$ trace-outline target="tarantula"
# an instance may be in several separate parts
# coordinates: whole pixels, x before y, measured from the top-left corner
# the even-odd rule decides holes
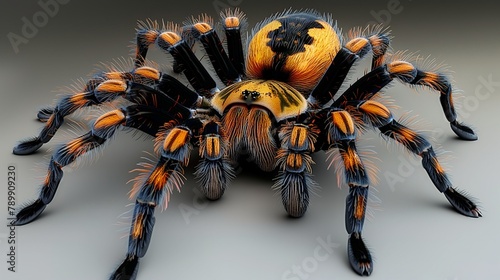
[[[348,235],[347,255],[353,270],[360,275],[370,275],[373,269],[372,257],[362,238],[362,232],[370,182],[367,170],[356,148],[357,135],[360,130],[371,128],[378,129],[385,138],[396,141],[412,153],[421,157],[423,166],[435,186],[459,213],[472,217],[482,216],[476,204],[452,186],[429,141],[419,133],[398,121],[387,107],[375,98],[384,87],[396,79],[405,84],[423,86],[439,92],[441,105],[453,131],[463,140],[476,140],[477,136],[472,129],[458,121],[452,97],[452,87],[447,77],[438,71],[418,69],[414,64],[388,55],[390,37],[387,30],[380,28],[354,29],[345,40],[330,15],[324,15],[312,10],[288,11],[276,14],[258,24],[253,30],[245,48],[241,34],[246,22],[245,14],[236,9],[221,13],[221,23],[225,38],[225,46],[215,30],[213,20],[205,15],[191,19],[183,26],[148,21],[139,23],[134,69],[130,71],[110,71],[97,74],[90,79],[81,91],[61,98],[55,107],[40,110],[38,118],[46,123],[37,137],[20,143],[12,150],[16,154],[31,154],[51,139],[68,115],[83,107],[99,105],[122,97],[130,102],[127,106],[109,111],[96,119],[89,132],[59,147],[53,154],[38,198],[18,211],[15,225],[23,225],[35,220],[52,200],[63,175],[62,168],[104,143],[120,128],[131,128],[153,136],[158,163],[147,166],[134,185],[130,195],[135,201],[126,257],[109,279],[136,279],[139,259],[145,255],[149,245],[155,221],[154,209],[162,204],[166,207],[173,189],[180,189],[183,183],[183,167],[187,165],[193,146],[200,152],[195,174],[207,199],[216,200],[222,196],[235,173],[234,169],[243,152],[262,170],[276,172],[274,187],[280,191],[284,207],[290,216],[300,217],[307,211],[312,186],[312,153],[319,151],[338,151],[342,174],[349,189],[346,200],[345,225]],[[184,74],[188,82],[188,87],[175,77],[145,64],[148,50],[153,44],[173,57],[173,72]],[[371,70],[343,90],[339,91],[353,64],[368,54],[372,55]],[[214,80],[191,48],[197,42],[202,45],[219,80]],[[216,84],[225,85],[220,91]]]

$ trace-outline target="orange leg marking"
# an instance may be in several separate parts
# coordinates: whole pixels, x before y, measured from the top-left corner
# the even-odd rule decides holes
[[[131,233],[133,239],[137,239],[142,238],[143,234],[143,220],[144,216],[142,213],[138,213],[133,225],[133,227]]]
[[[169,152],[174,152],[184,145],[189,142],[190,137],[189,133],[190,132],[185,129],[179,128],[174,128],[167,136],[164,142],[164,146],[163,147],[164,151]]]
[[[363,196],[362,195],[358,195],[356,198],[355,205],[354,218],[358,220],[362,220],[364,216],[365,208],[365,200]]]

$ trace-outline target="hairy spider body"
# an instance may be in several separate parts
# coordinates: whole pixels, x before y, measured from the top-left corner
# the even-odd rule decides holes
[[[312,11],[286,12],[273,16],[259,24],[252,33],[245,54],[240,32],[245,23],[245,16],[237,10],[222,13],[222,23],[227,45],[225,49],[212,25],[212,20],[206,16],[190,20],[182,29],[172,24],[161,26],[151,21],[138,25],[135,69],[123,72],[115,69],[95,75],[81,91],[62,98],[55,107],[41,110],[37,117],[46,123],[38,137],[19,143],[14,149],[14,154],[30,154],[50,140],[68,115],[80,108],[109,102],[120,97],[130,101],[132,105],[110,111],[97,118],[89,132],[68,142],[53,153],[38,199],[24,207],[17,214],[16,225],[26,224],[36,219],[53,199],[63,175],[62,168],[86,153],[106,142],[119,127],[133,128],[155,137],[155,150],[158,156],[158,164],[142,164],[141,174],[136,179],[130,196],[135,202],[126,257],[109,279],[136,279],[139,259],[144,256],[149,246],[155,221],[153,209],[162,204],[166,207],[173,189],[180,189],[183,183],[183,166],[187,166],[191,151],[197,146],[200,158],[195,174],[207,199],[218,200],[235,174],[234,169],[243,150],[263,171],[277,171],[274,187],[281,193],[284,208],[290,216],[301,217],[309,206],[309,193],[315,184],[312,179],[312,153],[319,151],[338,151],[342,175],[349,190],[346,200],[345,225],[348,235],[348,259],[354,271],[361,275],[369,275],[373,269],[373,260],[361,237],[370,183],[368,172],[356,147],[358,131],[368,127],[378,129],[383,136],[394,140],[422,159],[422,164],[437,189],[442,192],[457,211],[468,216],[477,217],[481,215],[476,205],[452,186],[431,145],[421,134],[397,121],[386,106],[372,98],[395,78],[408,85],[422,85],[439,92],[442,108],[454,132],[462,139],[477,140],[474,130],[458,122],[452,98],[452,87],[443,73],[418,69],[412,63],[387,56],[389,36],[383,29],[372,28],[364,32],[351,32],[346,43],[329,16]],[[151,45],[156,45],[174,58],[173,70],[186,76],[191,89],[172,76],[144,64],[147,53]],[[372,69],[342,92],[338,93],[353,63],[372,52]],[[215,71],[224,85],[222,91],[191,49],[195,40],[202,44]]]

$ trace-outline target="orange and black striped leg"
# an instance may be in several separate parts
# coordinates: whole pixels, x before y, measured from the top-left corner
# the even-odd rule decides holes
[[[199,182],[202,190],[206,197],[211,200],[216,200],[222,197],[226,188],[229,183],[235,176],[233,168],[230,164],[226,157],[227,141],[222,131],[219,122],[211,121],[204,126],[200,141],[199,153],[201,158],[200,162],[196,167],[195,175]]]
[[[136,38],[136,43],[135,58],[134,63],[136,68],[144,66],[145,60],[150,46],[154,44],[157,38],[161,32],[160,32],[158,23],[153,21],[149,21],[145,22],[139,22],[139,25],[137,29]]]
[[[58,104],[54,107],[49,107],[43,108],[39,110],[37,115],[37,119],[42,122],[48,122],[50,118],[54,113],[57,109],[60,106],[64,107],[64,104],[60,104],[63,103],[70,102],[68,99],[71,97],[67,96],[58,101]],[[97,75],[87,82],[85,86],[80,92],[92,92],[97,85],[102,82],[106,80],[102,75]],[[87,101],[90,103],[84,103],[83,106],[89,106],[95,104],[97,104],[97,100],[94,98],[90,98],[92,99]],[[74,104],[72,105],[76,106],[79,104]],[[74,95],[79,94],[78,92]],[[76,110],[77,108],[73,109]]]
[[[287,123],[282,126],[279,133],[279,137],[281,141],[281,148],[278,150],[277,157],[278,174],[273,188],[281,192],[282,202],[288,214],[293,217],[302,217],[307,210],[309,203],[309,195],[310,191],[315,185],[311,175],[313,161],[310,154],[314,151],[314,146],[318,131],[313,125],[308,125],[296,123]]]
[[[33,138],[19,142],[13,149],[13,153],[17,155],[25,155],[34,153],[44,144],[50,141],[58,129],[60,128],[64,121],[64,117],[83,107],[93,105],[98,103],[94,96],[93,92],[83,92],[62,98],[54,109],[47,108],[38,113],[39,118],[46,119],[46,114],[50,113],[50,114],[43,128],[40,132],[39,135]]]
[[[65,117],[73,113],[77,110],[86,107],[100,104],[114,99],[126,90],[126,86],[127,80],[136,80],[153,83],[159,80],[160,73],[155,69],[148,67],[142,67],[129,72],[110,72],[98,74],[87,82],[81,92],[66,96],[59,100],[55,108],[47,108],[43,109],[38,113],[38,117],[41,121],[45,121],[45,125],[38,136],[21,142],[14,147],[13,153],[19,155],[31,154],[38,150],[42,145],[50,141],[64,121]]]
[[[116,110],[106,113],[97,119],[94,123],[91,131],[73,140],[62,146],[53,153],[49,165],[48,171],[40,191],[39,198],[21,209],[16,216],[16,225],[21,225],[29,223],[38,217],[54,197],[60,182],[63,176],[63,167],[73,162],[81,156],[100,146],[108,140],[120,126],[134,128],[150,134],[155,135],[161,123],[170,120],[159,114],[157,109],[141,105],[133,105],[124,109]]]
[[[184,27],[190,30],[189,34],[199,41],[203,46],[212,64],[217,75],[226,86],[236,82],[240,81],[240,75],[228,57],[223,47],[218,35],[209,22],[213,21],[209,18],[203,18],[198,22],[194,22],[192,26]]]
[[[62,106],[63,111],[67,111],[69,115],[74,111],[81,107],[86,106],[97,104],[97,100],[90,95],[82,100],[81,101],[82,97],[74,97],[73,103],[70,96],[66,96],[59,100],[57,105],[53,108],[49,107],[40,109],[37,115],[37,119],[42,122],[48,122],[51,117],[58,108]],[[82,93],[91,93],[99,84],[107,79],[106,73],[101,73],[96,75],[88,81],[86,83],[82,90],[78,93],[72,95],[78,95]],[[66,110],[63,109],[66,108]]]
[[[331,101],[342,85],[348,73],[355,62],[360,58],[362,58],[371,51],[373,55],[372,62],[372,70],[382,65],[384,60],[387,49],[389,45],[389,39],[388,35],[381,32],[364,37],[359,36],[351,39],[346,43],[344,47],[339,50],[334,59],[322,78],[318,83],[311,93],[307,101],[314,106],[321,107],[328,102]]]
[[[227,47],[229,58],[234,67],[242,78],[245,74],[245,66],[243,46],[241,35],[242,30],[246,25],[246,19],[244,14],[238,9],[233,10],[229,10],[221,14],[222,25],[225,32]]]
[[[350,40],[345,44],[345,47],[352,52],[358,54],[358,56],[362,57],[371,51],[373,55],[371,68],[372,70],[382,65],[383,65],[385,56],[390,43],[389,35],[381,30],[365,36],[359,33],[363,33],[360,29],[355,30],[350,30],[349,35]]]
[[[176,26],[172,24],[165,26],[168,30],[164,31],[160,30],[158,22],[148,21],[150,22],[140,23],[136,37],[136,51],[135,66],[140,67],[144,65],[145,58],[151,45],[155,44],[164,51],[171,54],[174,59],[173,70],[177,73],[183,72],[194,89],[203,95],[212,95],[218,91],[215,81],[213,79],[192,50],[192,41],[188,38],[184,39],[179,35],[180,29]]]
[[[98,104],[99,102],[94,94],[95,87],[105,80],[104,76],[99,75],[88,81],[82,91],[71,95],[65,96],[59,100],[55,108],[45,108],[40,110],[37,116],[40,121],[45,122],[45,124],[38,136],[27,140],[24,140],[17,144],[13,149],[13,153],[17,155],[25,155],[34,153],[45,143],[49,142],[63,123],[66,116],[71,114],[81,108]]]
[[[477,136],[473,130],[468,126],[457,121],[457,115],[453,103],[451,86],[445,76],[439,73],[429,72],[423,71],[416,68],[411,63],[404,61],[394,61],[373,70],[359,79],[351,86],[334,102],[333,106],[344,108],[349,101],[366,100],[371,98],[394,79],[396,78],[404,83],[412,85],[423,85],[440,92],[440,99],[443,110],[447,119],[450,123],[452,129],[459,138],[466,140],[477,140]]]
[[[158,22],[149,20],[145,22],[140,21],[138,25],[136,36],[136,43],[134,64],[136,68],[143,67],[145,63],[146,57],[150,47],[155,44],[158,37],[163,32]],[[173,71],[176,73],[180,73],[184,70],[177,60],[174,57],[173,66]],[[169,24],[169,27],[175,29],[177,28]]]
[[[184,74],[190,83],[197,92],[203,95],[212,96],[215,92],[219,91],[214,80],[193,52],[191,44],[188,39],[183,39],[179,34],[174,31],[165,31],[158,35],[156,42],[160,49],[172,55],[178,66],[182,68]]]
[[[355,185],[349,187],[349,193],[346,199],[346,210],[345,214],[346,228],[349,234],[348,245],[347,249],[349,262],[354,271],[360,275],[365,275],[367,276],[371,274],[373,270],[373,260],[370,252],[366,246],[361,235],[364,222],[368,192],[368,186],[353,186]]]
[[[468,140],[477,140],[478,138],[474,131],[466,125],[457,121],[457,115],[454,106],[452,95],[452,87],[449,81],[444,75],[440,73],[424,71],[416,69],[416,74],[414,79],[409,82],[410,84],[415,85],[423,85],[440,92],[440,101],[444,112],[446,117],[450,123],[452,129],[461,139]]]
[[[95,89],[94,93],[99,102],[106,102],[121,97],[136,104],[145,105],[160,109],[171,114],[175,114],[179,113],[184,116],[191,114],[190,108],[196,107],[207,102],[195,92],[192,91],[175,79],[167,74],[163,74],[157,84],[153,86],[127,81],[115,80],[111,80],[104,82]]]
[[[431,180],[438,190],[443,193],[454,208],[461,214],[471,217],[479,217],[481,214],[476,204],[464,194],[453,188],[452,184],[440,163],[430,143],[421,135],[394,120],[386,125],[378,128],[382,133],[382,134],[391,138],[404,145],[411,152],[422,157],[422,164],[429,176]]]
[[[477,136],[473,130],[468,126],[457,121],[457,115],[454,106],[452,95],[452,87],[449,81],[443,74],[434,72],[423,71],[414,67],[412,64],[404,61],[395,61],[387,64],[387,70],[393,78],[397,78],[406,83],[413,85],[421,85],[426,86],[439,92],[440,94],[440,101],[445,115],[452,129],[459,138],[466,140],[477,140]]]
[[[370,275],[373,270],[373,261],[371,255],[364,242],[361,235],[363,229],[369,184],[369,180],[367,172],[356,148],[356,134],[354,121],[348,112],[340,109],[333,109],[329,112],[328,121],[328,128],[327,141],[329,144],[329,149],[338,149],[343,162],[345,180],[349,187],[349,193],[346,199],[345,224],[349,236],[348,243],[348,258],[352,268],[357,273],[361,275]]]
[[[113,280],[131,280],[135,279],[137,274],[139,261],[147,252],[151,239],[153,228],[155,222],[154,213],[155,208],[163,203],[166,207],[173,189],[180,190],[183,183],[183,166],[187,165],[191,148],[190,142],[193,136],[192,130],[198,130],[202,124],[193,119],[192,122],[186,126],[176,126],[159,135],[157,141],[161,142],[160,153],[160,158],[157,164],[144,176],[144,180],[139,180],[132,191],[131,196],[135,196],[136,200],[129,237],[127,254],[123,261],[108,279]]]
[[[156,69],[146,66],[134,69],[128,72],[118,71],[111,71],[98,73],[93,76],[89,81],[87,81],[81,92],[86,92],[90,93],[94,91],[97,86],[104,82],[108,80],[114,80],[133,81],[144,84],[149,85],[153,85],[157,83],[160,75],[160,72]],[[41,122],[47,122],[58,106],[56,104],[56,108],[44,108],[39,111],[37,117]],[[96,105],[100,102],[94,98],[88,101],[91,103],[84,104],[84,106]],[[64,98],[60,102],[65,102]],[[80,107],[75,107],[75,110],[79,108]],[[93,103],[89,101],[95,102]],[[73,104],[76,106],[77,104]],[[67,98],[71,97],[64,97]],[[77,97],[74,98],[78,99]]]
[[[364,119],[363,121],[380,130],[382,134],[393,139],[406,147],[409,151],[422,158],[422,164],[429,176],[431,180],[438,190],[443,193],[452,205],[459,213],[472,217],[479,217],[481,214],[476,204],[464,195],[453,188],[452,184],[440,163],[430,143],[421,135],[409,128],[401,124],[394,119],[389,109],[379,102],[369,100],[367,101],[362,101],[357,105],[357,109],[362,113]]]
[[[384,64],[384,61],[387,50],[389,48],[390,40],[389,35],[382,32],[371,35],[371,36],[368,37],[368,41],[369,40],[372,47],[373,58],[372,59],[372,64],[371,68],[372,70]]]
[[[54,152],[50,161],[48,171],[40,192],[39,198],[30,204],[22,208],[16,215],[16,225],[21,225],[29,223],[38,217],[54,197],[60,182],[63,176],[62,168],[71,163],[80,156],[103,144],[107,139],[113,135],[116,129],[126,121],[126,116],[124,112],[120,110],[116,110],[107,113],[98,118],[94,124],[91,131],[67,143]]]

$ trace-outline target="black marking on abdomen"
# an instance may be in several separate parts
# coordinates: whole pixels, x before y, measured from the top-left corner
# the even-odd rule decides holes
[[[316,28],[323,29],[324,27],[317,21],[318,17],[303,13],[299,13],[278,18],[275,20],[280,22],[281,26],[279,28],[269,32],[267,37],[271,39],[267,44],[275,54],[270,67],[262,70],[263,79],[272,79],[287,82],[289,79],[290,72],[283,70],[289,56],[297,53],[306,51],[305,45],[311,45],[315,39],[308,34],[309,29]]]

